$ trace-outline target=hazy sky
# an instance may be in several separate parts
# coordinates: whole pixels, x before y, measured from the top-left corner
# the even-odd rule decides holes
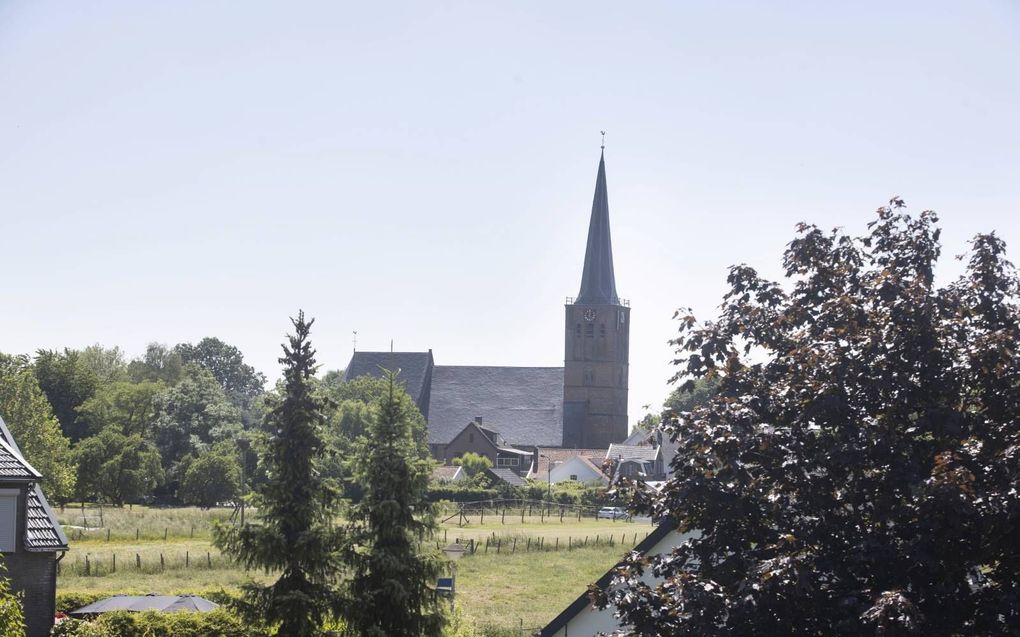
[[[153,340],[171,344],[214,335],[240,347],[254,366],[276,378],[280,343],[298,307],[318,319],[312,336],[327,369],[346,366],[357,329],[359,349],[433,350],[438,364],[562,365],[564,297],[577,294],[602,130],[607,130],[606,159],[618,289],[632,303],[631,418],[666,395],[674,308],[687,306],[709,319],[720,301],[728,265],[745,262],[778,277],[782,251],[800,220],[862,232],[877,206],[900,194],[915,212],[935,208],[943,221],[946,277],[960,270],[952,259],[976,232],[997,229],[1020,261],[1020,6],[1015,2],[444,2],[139,2],[0,0],[0,352],[104,343],[137,355]]]

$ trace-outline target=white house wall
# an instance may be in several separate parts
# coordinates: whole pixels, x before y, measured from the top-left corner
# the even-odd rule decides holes
[[[604,476],[596,471],[587,463],[577,457],[573,457],[554,467],[548,476],[553,484],[569,480],[571,475],[576,475],[579,482],[588,482],[595,481],[606,482]]]
[[[614,616],[615,607],[609,606],[603,610],[594,609],[590,604],[570,619],[567,624],[554,633],[551,637],[591,637],[599,633],[611,634],[621,629],[620,624]],[[651,556],[667,553],[687,539],[691,534],[682,534],[672,530],[666,535],[645,554]],[[644,582],[650,585],[654,585],[656,578],[651,574],[651,570],[647,569],[642,578]]]

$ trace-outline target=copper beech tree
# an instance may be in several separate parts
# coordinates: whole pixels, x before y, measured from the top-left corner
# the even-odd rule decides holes
[[[718,320],[702,323],[680,312],[680,332],[676,341],[678,378],[719,380],[719,389],[708,404],[683,413],[665,412],[662,427],[679,445],[671,479],[661,493],[633,492],[636,509],[674,523],[688,538],[671,553],[649,560],[633,554],[619,567],[608,593],[593,593],[598,604],[615,606],[629,634],[642,636],[909,635],[1020,635],[1020,320],[1017,277],[1000,238],[990,233],[973,238],[962,278],[944,287],[935,286],[934,269],[941,251],[936,214],[907,215],[895,198],[859,239],[803,224],[783,256],[787,285],[764,280],[749,266],[733,266]],[[641,578],[650,569],[661,579]]]

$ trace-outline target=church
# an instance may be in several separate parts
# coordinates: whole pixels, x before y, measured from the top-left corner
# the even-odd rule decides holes
[[[520,467],[538,448],[607,449],[611,444],[624,442],[628,435],[629,302],[619,297],[615,283],[604,153],[604,147],[598,167],[579,293],[566,299],[564,329],[564,367],[453,366],[436,364],[433,352],[355,352],[344,374],[349,379],[364,375],[380,376],[383,370],[399,370],[399,377],[428,423],[428,444],[435,458],[447,461],[482,442],[494,448],[501,466]]]

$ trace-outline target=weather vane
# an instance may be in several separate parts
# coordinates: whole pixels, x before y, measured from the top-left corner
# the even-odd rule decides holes
[[[353,343],[353,347],[354,351],[356,351],[357,339],[357,331],[355,330],[356,331],[352,331],[353,335],[353,340],[352,338]]]
[[[604,150],[605,146],[605,137],[606,133],[603,129],[603,131],[599,131],[601,132],[602,140],[601,148]]]

